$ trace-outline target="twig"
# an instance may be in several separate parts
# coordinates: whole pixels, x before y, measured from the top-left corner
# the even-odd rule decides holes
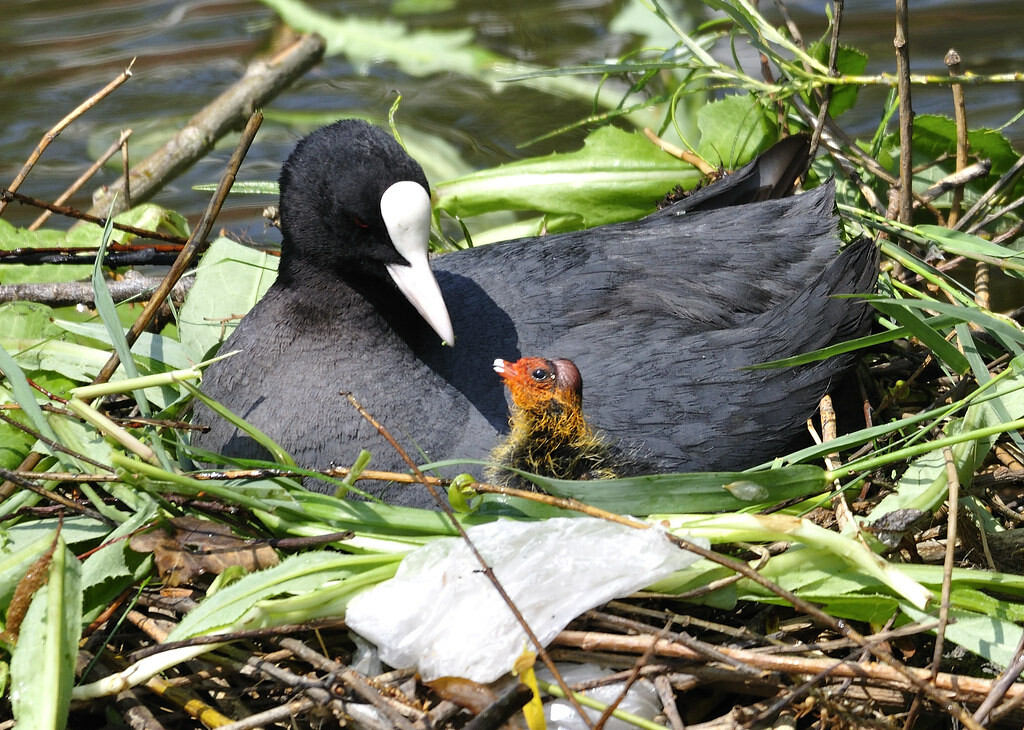
[[[315,707],[318,703],[314,700],[307,697],[303,697],[283,705],[260,712],[238,721],[219,726],[219,730],[251,730],[259,728],[269,727],[276,723],[286,722]]]
[[[19,301],[30,301],[57,307],[94,304],[95,291],[90,282],[78,281],[65,282],[0,285],[0,303]],[[158,286],[162,278],[148,277],[140,275],[133,275],[126,278],[107,282],[113,301],[117,303],[150,295]],[[178,304],[182,303],[194,283],[194,278],[188,277],[176,283],[170,293],[171,300]]]
[[[996,705],[1006,694],[1010,687],[1014,684],[1024,668],[1024,633],[1015,650],[1013,659],[1009,662],[1001,675],[996,681],[991,690],[974,714],[974,719],[980,723],[986,722],[990,713],[994,716],[998,714],[998,710],[992,712]],[[1020,702],[1020,696],[1016,701]]]
[[[62,205],[88,181],[126,142],[133,132],[131,129],[125,129],[121,134],[118,139],[59,196],[53,201],[55,205]],[[52,214],[52,210],[47,210],[42,213],[29,225],[27,230],[36,231]]]
[[[124,209],[129,210],[133,207],[132,203],[130,181],[130,174],[129,153],[127,144],[122,144],[121,149],[123,182],[122,185],[122,197]]]
[[[669,679],[665,674],[659,674],[654,679],[654,685],[661,701],[664,713],[672,730],[685,730],[685,727],[676,705],[675,695]]]
[[[659,137],[654,131],[649,128],[644,128],[644,134],[649,140],[663,151],[670,155],[695,167],[701,174],[706,176],[711,175],[716,172],[716,168],[712,165],[710,165],[701,157],[687,150],[685,150]]]
[[[12,200],[48,211],[56,214],[105,227],[107,218],[83,212],[71,207],[45,201],[16,192],[12,189],[0,188],[0,201],[7,201]],[[140,228],[114,222],[113,229],[130,233],[144,239],[163,241],[171,243],[183,244],[188,240],[179,236]]]
[[[134,63],[134,58],[125,70],[117,77],[100,90],[92,95],[63,118],[43,136],[39,143],[9,187],[9,191],[16,191],[20,186],[42,154],[53,140],[68,126],[79,117],[115,90],[132,76],[131,69]],[[6,200],[0,198],[0,216],[2,216],[7,204]]]
[[[956,469],[956,465],[951,448],[945,447],[943,451],[949,488],[948,493],[947,536],[939,612],[939,621],[935,634],[935,642],[930,670],[932,682],[937,675],[943,654],[945,632],[949,619],[951,583],[954,564],[957,527],[959,488],[959,480]],[[908,712],[904,727],[909,729],[913,726],[921,705],[921,692],[916,695]]]
[[[852,663],[841,659],[771,654],[753,650],[722,646],[719,651],[751,667],[788,675],[815,674],[823,672],[835,677],[876,681],[907,690],[921,683],[928,684],[929,669],[903,667],[904,672],[880,662]],[[586,631],[564,630],[553,640],[552,645],[578,648],[588,651],[603,651],[640,654],[651,645],[652,634],[625,636]],[[990,693],[995,682],[991,680],[941,672],[935,678],[933,691],[940,706],[947,709],[952,697],[961,701],[979,701]],[[705,661],[699,653],[669,640],[656,641],[655,653],[659,657],[681,659],[687,661]],[[1006,694],[1013,698],[1024,696],[1024,685],[1012,684]],[[981,730],[980,726],[972,719],[969,727]],[[908,684],[909,677],[904,671],[912,677],[914,684]]]
[[[354,670],[330,659],[322,655],[310,648],[302,642],[295,639],[282,639],[278,642],[282,647],[290,651],[296,656],[322,671],[326,671],[336,675],[339,680],[361,697],[368,701],[377,709],[384,714],[395,727],[413,730],[412,724],[404,717],[383,697],[376,691],[368,680]]]
[[[305,35],[272,59],[257,61],[248,67],[243,77],[195,115],[172,139],[133,168],[129,175],[133,203],[137,205],[148,200],[165,184],[185,171],[210,150],[221,137],[242,125],[254,110],[264,105],[321,59],[325,47],[323,38],[315,35]],[[126,210],[124,198],[120,194],[124,185],[123,179],[96,198],[90,212],[97,215],[107,215],[114,197],[118,195],[115,214]]]
[[[936,630],[936,639],[932,667],[933,675],[937,672],[941,661],[945,630],[949,620],[952,573],[955,563],[955,547],[957,540],[957,527],[960,483],[951,447],[943,448],[948,485],[947,510],[947,541],[944,562],[939,615],[939,625]]]
[[[844,0],[833,0],[833,19],[831,31],[828,65],[828,74],[832,77],[839,76],[836,64],[839,46],[840,30],[844,6]],[[832,85],[825,85],[821,90],[819,102],[820,105],[818,115],[813,131],[810,148],[810,154],[813,158],[821,138],[821,134],[824,129],[833,90]]]
[[[898,221],[908,225],[912,224],[912,152],[913,110],[911,102],[911,91],[909,45],[909,23],[908,0],[896,0],[896,29],[894,44],[896,49],[899,103],[900,139],[900,169],[898,197]]]
[[[741,573],[752,581],[774,593],[785,600],[797,610],[809,615],[868,650],[877,658],[897,672],[915,687],[926,694],[937,703],[952,717],[957,719],[971,730],[982,730],[961,705],[951,702],[937,688],[900,662],[885,648],[874,643],[851,627],[847,622],[838,620],[823,611],[819,608],[769,580],[750,568],[746,564],[720,554],[669,533],[671,539],[685,549]]]
[[[955,83],[951,86],[957,135],[956,156],[956,172],[966,167],[968,150],[966,107],[964,91],[962,84]],[[948,219],[948,223],[950,227],[954,226],[960,214],[963,195],[963,187],[956,187],[953,192]],[[961,76],[961,57],[955,49],[950,49],[944,58],[944,62],[948,69],[951,77],[955,78]]]
[[[525,685],[519,683],[506,692],[482,711],[472,720],[464,726],[464,730],[499,730],[533,698],[533,691]],[[512,728],[516,725],[507,725]]]
[[[114,527],[116,523],[111,519],[75,500],[67,498],[59,492],[46,489],[27,479],[23,478],[16,472],[0,468],[0,475],[6,482],[10,482],[21,488],[32,492],[46,500],[56,503],[70,511],[93,519],[110,527]]]
[[[976,232],[977,228],[974,224],[975,219],[980,215],[982,210],[988,207],[994,198],[1004,190],[1014,185],[1024,169],[1024,156],[1021,156],[1008,171],[1001,176],[975,203],[957,222],[954,230],[966,230],[970,232]]]

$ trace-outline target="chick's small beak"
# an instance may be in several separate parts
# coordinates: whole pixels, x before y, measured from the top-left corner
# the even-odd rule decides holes
[[[515,374],[515,363],[512,363],[499,358],[493,361],[493,370],[498,374],[507,382],[513,378]]]

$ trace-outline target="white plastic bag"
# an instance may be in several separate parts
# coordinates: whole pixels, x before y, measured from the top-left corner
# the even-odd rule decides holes
[[[531,648],[525,633],[461,538],[444,538],[420,548],[405,558],[395,577],[352,599],[345,618],[350,628],[378,646],[382,660],[394,667],[415,667],[426,682],[444,676],[456,676],[487,683],[507,673],[524,649]],[[499,521],[469,528],[470,537],[543,644],[549,643],[574,617],[609,600],[635,592],[694,562],[698,557],[672,544],[660,528],[636,529],[594,518],[558,518],[540,522]]]

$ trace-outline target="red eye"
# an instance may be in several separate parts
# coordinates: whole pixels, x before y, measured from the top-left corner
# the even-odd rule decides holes
[[[353,223],[357,226],[361,228],[368,228],[369,224],[356,215],[352,215],[351,218]]]

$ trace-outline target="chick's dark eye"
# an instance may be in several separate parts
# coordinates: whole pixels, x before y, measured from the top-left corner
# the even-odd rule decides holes
[[[553,375],[551,372],[543,368],[537,368],[532,370],[530,374],[533,379],[539,382],[551,379]]]
[[[368,228],[370,225],[357,215],[351,213],[351,219],[354,224],[358,227],[363,228]]]

